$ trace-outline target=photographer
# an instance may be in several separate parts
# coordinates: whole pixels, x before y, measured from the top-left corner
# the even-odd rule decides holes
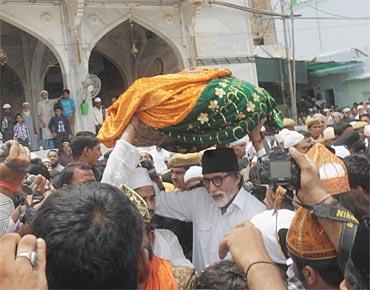
[[[33,213],[33,211],[40,207],[41,204],[37,204],[32,207],[32,195],[27,195],[21,192],[21,185],[26,175],[26,172],[30,163],[30,151],[16,141],[9,141],[1,146],[0,158],[0,235],[7,233],[16,231],[23,235],[29,232],[28,225]],[[30,185],[33,190],[42,195],[44,199],[49,195],[45,193],[51,189],[50,182],[41,176],[37,176]],[[26,226],[21,226],[20,219],[23,214],[25,217],[25,222]],[[23,210],[27,208],[25,213]],[[20,206],[22,203],[23,207]]]
[[[221,258],[225,257],[226,253],[230,251],[236,264],[243,269],[246,274],[249,289],[286,289],[275,267],[273,266],[261,239],[261,234],[248,222],[244,222],[243,224],[236,227],[233,232],[225,237],[220,246],[219,253]],[[288,151],[297,164],[300,169],[300,188],[297,193],[296,196],[301,203],[308,206],[312,206],[323,203],[328,205],[335,200],[322,187],[317,168],[301,153],[293,147]],[[364,242],[368,237],[369,229],[361,225],[361,228],[365,228],[367,235],[357,235],[351,253],[351,257],[348,261],[345,270],[345,284],[351,289],[360,289],[357,285],[364,285],[369,273],[365,274],[359,265],[365,265],[365,269],[369,267],[368,259],[369,257],[368,243]],[[317,220],[320,226],[325,230],[325,234],[331,242],[336,253],[340,253],[341,233],[345,223],[326,218],[322,218],[318,217]],[[359,245],[365,246],[363,250]],[[348,281],[346,277],[352,278]],[[336,207],[341,207],[337,203]],[[357,274],[357,278],[353,277]]]

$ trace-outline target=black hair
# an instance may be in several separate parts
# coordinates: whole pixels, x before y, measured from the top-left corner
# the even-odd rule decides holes
[[[42,164],[31,164],[28,173],[34,175],[39,175],[39,174],[46,178],[46,179],[50,180],[50,174],[46,166]]]
[[[42,159],[40,158],[34,158],[36,159],[31,159],[30,164],[30,166],[34,165],[41,166],[42,164]]]
[[[58,109],[60,109],[63,113],[63,109],[61,105],[57,103],[54,105],[54,112]]]
[[[78,131],[80,132],[76,133],[76,137],[88,137],[92,138],[96,137],[96,134],[93,133],[89,131]]]
[[[370,114],[368,113],[364,113],[359,116],[360,121],[362,117],[366,117],[370,119]]]
[[[153,156],[148,152],[144,151],[139,154],[145,153],[148,154],[151,161],[155,161],[153,160]]]
[[[331,286],[339,289],[339,285],[343,280],[343,273],[339,267],[339,263],[338,258],[333,258],[322,260],[309,260],[298,257],[290,253],[292,259],[300,273],[301,273],[305,266],[310,266],[316,270],[319,274],[324,282]]]
[[[303,130],[300,130],[297,132],[303,135],[305,139],[308,138],[312,137],[310,136],[312,135],[308,132]]]
[[[74,159],[78,159],[81,155],[83,151],[86,147],[91,149],[92,148],[96,146],[99,142],[95,134],[92,133],[87,131],[82,131],[77,133],[75,137],[71,140],[71,144],[70,146],[72,151],[72,155]]]
[[[63,93],[66,92],[69,94],[70,94],[70,90],[69,89],[65,89],[64,88]]]
[[[14,118],[14,124],[17,124],[17,117],[19,116],[23,117],[21,118],[24,119],[23,115],[21,113],[17,113]]]
[[[58,154],[58,151],[56,149],[52,149],[48,151],[47,156],[48,156],[50,152],[56,152],[54,153]]]
[[[364,193],[360,191],[362,190],[352,188],[349,192],[347,192],[341,193],[335,196],[335,199],[337,199],[343,207],[350,211],[355,216],[358,221],[361,221],[364,216],[370,215],[370,197],[368,193]]]
[[[46,272],[49,289],[137,289],[137,266],[139,254],[143,238],[143,221],[138,211],[130,200],[116,188],[107,184],[94,182],[75,186],[68,186],[54,192],[43,204],[35,215],[31,225],[31,233],[44,239],[47,245],[47,258]]]
[[[350,123],[346,122],[342,122],[344,121],[341,122],[333,125],[334,131],[335,136],[341,136],[346,128],[351,127]]]
[[[345,282],[348,288],[351,289],[357,290],[364,289],[370,289],[370,283],[369,274],[365,275],[365,273],[356,267],[353,262],[351,258],[349,258],[346,264],[344,275]]]
[[[92,170],[90,166],[88,164],[79,162],[75,162],[67,165],[60,173],[60,182],[61,186],[68,185],[72,185],[72,184],[74,173],[76,170],[87,171]]]
[[[194,289],[221,289],[240,290],[244,290],[248,289],[245,274],[233,261],[226,260],[211,265],[204,270],[199,277],[195,281]]]
[[[351,155],[344,158],[343,161],[347,169],[350,186],[352,188],[357,188],[355,187],[360,186],[369,194],[370,194],[369,189],[369,164],[367,159],[366,156],[358,155]]]

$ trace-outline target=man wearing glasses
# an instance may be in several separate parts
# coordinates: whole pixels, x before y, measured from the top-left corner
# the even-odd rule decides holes
[[[236,225],[245,220],[250,219],[256,214],[266,210],[266,206],[253,196],[242,187],[242,179],[239,171],[238,160],[232,148],[217,148],[219,149],[205,151],[202,159],[203,187],[183,192],[161,192],[157,198],[157,214],[174,218],[184,221],[193,221],[193,263],[199,272],[207,266],[219,260],[218,253],[218,246],[223,237],[229,233]]]
[[[184,221],[193,222],[193,257],[192,261],[196,269],[200,272],[209,264],[219,261],[218,248],[225,235],[229,234],[235,226],[244,221],[250,219],[255,215],[266,210],[266,206],[244,189],[242,185],[242,180],[239,170],[237,158],[232,148],[220,148],[213,150],[209,150],[204,153],[202,160],[203,186],[189,191],[161,192],[157,195],[156,201],[157,205],[156,214]],[[130,123],[119,140],[117,141],[108,161],[103,177],[102,182],[108,183],[118,186],[127,180],[127,173],[135,168],[139,161],[139,151],[130,144],[135,139],[136,131],[133,123]]]

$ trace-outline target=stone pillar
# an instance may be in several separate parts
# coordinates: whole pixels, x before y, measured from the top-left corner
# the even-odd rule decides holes
[[[76,107],[76,116],[75,131],[90,131],[95,133],[95,128],[92,122],[92,104],[91,100],[86,100],[89,107],[89,112],[87,116],[83,116],[81,112],[81,105],[85,96],[81,95],[82,82],[85,80],[88,73],[88,62],[89,56],[81,41],[81,27],[78,21],[81,16],[76,14],[77,10],[75,6],[78,4],[73,2],[62,3],[62,15],[64,27],[63,26],[66,47],[68,58],[66,61],[66,73],[65,78],[72,95],[75,101]]]

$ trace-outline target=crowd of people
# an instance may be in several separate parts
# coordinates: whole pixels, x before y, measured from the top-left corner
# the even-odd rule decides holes
[[[1,131],[5,141],[0,150],[0,289],[252,289],[369,289],[370,205],[369,177],[370,103],[364,102],[338,112],[323,108],[313,108],[304,120],[283,119],[284,128],[277,132],[269,132],[262,121],[245,137],[233,143],[215,147],[196,153],[172,153],[158,146],[139,148],[133,145],[143,123],[134,115],[112,150],[103,155],[97,135],[88,131],[73,132],[76,110],[73,100],[66,89],[60,99],[49,100],[47,91],[42,91],[37,116],[41,125],[42,147],[49,149],[46,160],[29,151],[37,140],[38,130],[29,119],[30,104],[24,102],[22,113],[16,115],[16,122],[12,128],[11,105],[4,104]],[[100,99],[95,99],[96,131],[100,129],[105,117]]]
[[[3,143],[9,140],[15,140],[24,146],[28,147],[32,151],[37,151],[40,149],[51,149],[55,148],[61,150],[64,142],[69,142],[71,138],[75,135],[74,131],[76,119],[76,107],[74,99],[70,95],[70,91],[67,88],[59,98],[49,99],[49,93],[45,90],[40,91],[40,100],[37,105],[37,111],[35,115],[29,102],[23,102],[21,111],[14,116],[12,110],[12,106],[7,103],[2,105],[2,113],[0,116],[0,138]],[[92,121],[96,129],[97,134],[105,119],[106,111],[102,103],[101,98],[97,97],[93,101]]]

